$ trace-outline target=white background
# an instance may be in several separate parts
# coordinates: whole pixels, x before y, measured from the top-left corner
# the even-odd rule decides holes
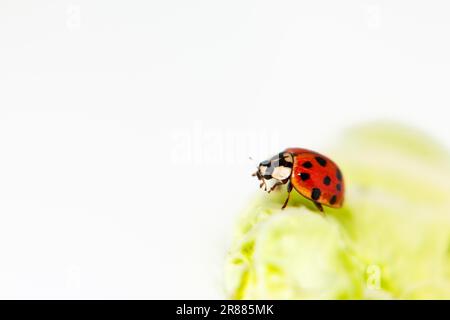
[[[330,144],[341,129],[353,124],[375,119],[397,120],[424,129],[449,147],[450,26],[448,1],[64,1],[2,1],[0,5],[0,298],[223,298],[223,261],[237,213],[257,190],[257,182],[249,176],[255,167],[247,156],[260,160],[288,146],[306,147],[318,150]]]

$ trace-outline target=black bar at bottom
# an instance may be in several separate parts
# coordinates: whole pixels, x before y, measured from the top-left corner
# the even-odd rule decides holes
[[[395,308],[402,313],[403,317],[407,312],[414,313],[415,317],[429,318],[431,314],[438,314],[440,308],[446,311],[450,306],[449,301],[339,301],[274,301],[270,300],[246,301],[220,300],[101,300],[80,300],[70,301],[66,300],[52,301],[47,300],[39,301],[14,301],[0,301],[1,310],[12,312],[15,316],[28,315],[35,317],[39,315],[56,316],[63,320],[67,315],[72,317],[99,316],[103,317],[107,316],[122,317],[127,319],[132,316],[142,319],[150,319],[156,316],[165,318],[186,319],[237,319],[241,318],[266,319],[299,319],[312,315],[318,316],[330,313],[335,314],[353,316],[363,318],[367,316],[389,317]]]

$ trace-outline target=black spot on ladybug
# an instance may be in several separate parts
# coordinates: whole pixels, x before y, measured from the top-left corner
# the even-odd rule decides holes
[[[303,173],[303,172],[299,174],[300,177],[302,181],[308,180],[310,178],[310,174],[308,173]]]
[[[280,153],[278,156],[278,159],[275,159],[278,161],[278,165],[281,166],[292,168],[293,165],[291,161],[286,160],[284,153]]]
[[[337,190],[340,191],[341,191],[341,184],[337,184],[336,187]]]
[[[330,204],[332,205],[336,203],[337,199],[336,194],[335,196],[334,194],[330,200]]]
[[[323,179],[323,183],[328,186],[329,184],[330,186],[331,180],[329,176],[328,176],[327,176]]]
[[[319,199],[321,194],[321,190],[317,188],[313,188],[312,190],[311,197],[313,200],[317,200]]]
[[[336,171],[336,176],[339,181],[342,181],[342,175],[340,170],[338,168]]]
[[[307,169],[312,168],[312,163],[309,161],[304,162],[302,165],[304,168],[309,168]]]
[[[327,163],[327,161],[321,157],[317,157],[319,156],[315,157],[315,159],[319,164],[320,165],[323,167],[325,167]]]

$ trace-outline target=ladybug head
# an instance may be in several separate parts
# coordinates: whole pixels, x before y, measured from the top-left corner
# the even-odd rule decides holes
[[[292,170],[293,162],[293,158],[291,154],[286,152],[283,152],[278,154],[267,160],[263,161],[258,165],[258,169],[253,175],[257,177],[261,182],[260,187],[264,186],[267,191],[266,181],[273,179],[279,182],[285,183],[289,180]]]

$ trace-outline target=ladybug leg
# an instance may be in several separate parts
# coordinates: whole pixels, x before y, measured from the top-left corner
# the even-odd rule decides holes
[[[271,192],[279,186],[283,184],[281,181],[277,181],[268,191],[269,194]]]
[[[261,180],[260,186],[258,187],[262,188],[264,185],[264,190],[267,191],[267,186],[264,179],[259,172],[260,171],[256,171],[256,172],[252,174],[252,176],[256,176],[257,177],[260,182]]]
[[[264,191],[267,191],[267,185],[264,179],[262,179],[259,187],[262,188],[264,185]]]
[[[315,205],[320,212],[322,216],[325,216],[322,205],[320,203],[316,202],[314,202]]]
[[[281,209],[283,209],[287,206],[290,196],[291,190],[292,192],[293,187],[290,181],[289,182],[287,186],[288,195]]]
[[[315,205],[319,211],[323,212],[323,208],[321,204],[317,202],[314,202]]]

